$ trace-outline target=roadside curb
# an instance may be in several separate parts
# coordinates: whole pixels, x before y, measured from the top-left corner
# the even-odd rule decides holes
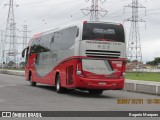
[[[24,76],[25,72],[23,71],[11,70],[4,70],[0,69],[0,73],[4,74],[15,75],[20,76]]]
[[[145,93],[149,94],[160,95],[160,82],[153,82],[147,81],[133,80],[126,80],[124,90],[129,91],[136,92]]]
[[[160,82],[153,82],[147,81],[131,80],[126,80],[125,83],[124,90],[134,92],[144,93],[149,94],[160,95]],[[23,76],[25,75],[25,72],[24,71],[10,70],[4,70],[0,69],[0,73],[12,75]]]

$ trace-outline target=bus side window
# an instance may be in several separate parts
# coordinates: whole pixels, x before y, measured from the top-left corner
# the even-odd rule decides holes
[[[63,50],[67,49],[74,45],[74,43],[77,36],[78,38],[79,32],[79,31],[77,27],[78,26],[73,26],[75,27],[70,27],[66,29],[63,29],[62,31],[61,40],[61,44],[60,49]]]
[[[51,36],[53,37],[49,38],[51,39],[50,44],[50,49],[53,50],[60,50],[61,44],[61,38],[62,34],[61,31],[57,31],[53,33],[55,34]]]

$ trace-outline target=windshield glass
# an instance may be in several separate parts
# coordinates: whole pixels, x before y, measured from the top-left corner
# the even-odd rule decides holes
[[[82,40],[98,40],[111,41],[120,42],[124,42],[124,30],[122,25],[111,24],[99,23],[84,23],[83,28],[83,33]]]

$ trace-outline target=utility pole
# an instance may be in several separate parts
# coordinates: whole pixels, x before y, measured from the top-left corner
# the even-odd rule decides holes
[[[0,43],[1,47],[0,45],[1,51],[1,58],[2,64],[2,68],[4,68],[4,62],[5,64],[4,55],[5,50],[4,47],[4,31],[1,30],[1,36],[0,34],[1,38],[1,45]]]
[[[144,6],[139,3],[139,0],[132,0],[132,4],[125,6],[126,7],[132,8],[132,14],[131,18],[126,19],[125,21],[130,21],[131,23],[131,25],[129,37],[127,48],[127,58],[131,61],[136,60],[137,64],[136,62],[136,68],[139,69],[140,69],[140,64],[138,64],[142,62],[142,55],[141,44],[140,37],[139,26],[139,22],[147,22],[145,21],[144,20],[139,18],[139,8],[142,8],[147,9]],[[145,12],[146,14],[146,9]]]
[[[29,36],[28,38],[28,33],[32,32],[28,30],[28,25],[23,25],[23,32],[22,30],[23,34],[23,38],[22,47],[22,51],[27,45],[28,40]]]
[[[17,44],[16,33],[16,26],[14,12],[14,2],[15,1],[11,0],[9,2],[9,4],[5,4],[5,6],[8,5],[9,7],[8,15],[7,20],[6,28],[5,33],[5,37],[4,41],[6,46],[5,45],[6,57],[6,62],[7,62],[11,61],[16,62],[17,51],[17,47],[16,42]],[[18,6],[17,4],[16,6]]]
[[[103,17],[108,13],[108,11],[100,7],[99,6],[99,1],[103,4],[105,1],[106,3],[106,0],[91,0],[91,5],[92,6],[82,9],[81,8],[82,13],[87,16],[88,15],[90,14],[90,20],[92,21],[96,20],[94,21],[99,21],[99,14],[102,18]],[[89,2],[90,0],[86,0],[84,1]]]
[[[28,25],[23,25],[23,31],[20,32],[23,32],[23,36],[22,39],[23,37],[22,48],[22,52],[23,50],[27,45],[28,40],[29,36],[28,38],[28,33],[32,32],[28,30]],[[21,57],[21,62],[24,61],[26,61],[22,58]],[[25,22],[26,22],[26,21],[25,20]]]
[[[3,50],[4,46],[3,45],[3,39],[4,41],[3,37],[4,39],[4,33],[3,32],[5,31],[0,30],[0,48],[1,58],[2,64],[3,62]]]

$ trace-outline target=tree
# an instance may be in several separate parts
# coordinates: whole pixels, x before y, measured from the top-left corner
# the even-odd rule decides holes
[[[10,67],[16,64],[15,62],[11,61],[9,61],[8,66],[10,66]]]
[[[159,64],[160,62],[160,57],[156,57],[153,61],[150,61],[146,63],[146,64],[155,66]]]

